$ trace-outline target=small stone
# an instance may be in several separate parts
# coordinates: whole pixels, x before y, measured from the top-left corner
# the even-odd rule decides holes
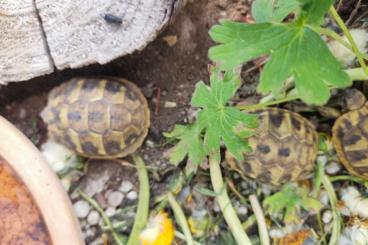
[[[127,194],[127,198],[132,201],[137,199],[138,197],[138,195],[136,191],[132,191]]]
[[[116,211],[116,209],[112,207],[108,207],[105,211],[106,216],[109,217],[113,217],[111,216],[115,215]]]
[[[85,237],[88,238],[86,237],[91,237],[95,235],[95,231],[91,229],[87,229],[84,233]]]
[[[334,161],[331,162],[326,165],[326,169],[325,167],[327,173],[331,175],[333,175],[337,173],[341,170],[341,165],[338,163]]]
[[[214,212],[215,212],[219,213],[221,210],[217,202],[214,202],[213,208]]]
[[[130,181],[122,181],[121,186],[119,189],[121,191],[125,193],[130,191],[131,189],[132,191],[133,185]]]
[[[24,119],[26,117],[27,113],[27,111],[23,108],[22,107],[19,111],[19,117],[20,119]]]
[[[167,43],[167,45],[170,47],[174,46],[177,42],[177,36],[175,35],[168,35],[164,37],[163,36],[163,40]]]
[[[97,225],[100,219],[100,216],[98,212],[94,210],[90,212],[87,218],[87,222],[91,225],[94,226],[92,225]]]
[[[269,196],[271,194],[272,188],[270,185],[262,184],[262,192],[265,196]]]
[[[247,215],[248,211],[247,207],[243,205],[239,206],[237,209],[237,213],[240,215],[245,215],[243,216]]]
[[[155,145],[153,141],[149,140],[145,140],[147,141],[145,142],[148,147],[153,148],[154,148]]]
[[[177,107],[177,103],[175,102],[169,101],[165,101],[164,106],[166,108],[173,108]]]
[[[93,245],[103,245],[104,243],[101,237],[98,237],[98,238],[90,243],[88,244]]]
[[[330,223],[332,219],[332,212],[329,210],[328,210],[324,212],[322,216],[322,221],[326,224]]]
[[[328,159],[329,158],[325,155],[322,155],[317,157],[317,162],[322,164],[325,165],[327,163]]]
[[[85,201],[81,200],[77,202],[73,205],[75,212],[76,216],[79,218],[83,218],[87,217],[88,214],[90,210],[90,205]]]
[[[124,194],[119,191],[114,191],[110,193],[109,194],[107,198],[107,201],[110,206],[115,207],[119,206],[123,200],[124,198]]]
[[[325,206],[327,206],[329,202],[329,200],[327,192],[324,190],[323,189],[320,193],[319,199],[321,203]]]

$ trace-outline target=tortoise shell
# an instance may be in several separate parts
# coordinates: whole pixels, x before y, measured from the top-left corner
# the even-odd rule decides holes
[[[338,156],[341,161],[350,173],[368,179],[368,102],[362,108],[348,112],[343,115],[337,119],[333,127],[333,143],[336,150]]]
[[[103,78],[75,78],[55,88],[50,92],[47,105],[41,113],[41,117],[47,125],[49,136],[73,150],[78,154],[88,157],[97,158],[113,158],[122,157],[132,153],[140,147],[147,133],[150,122],[150,114],[147,102],[141,91],[135,84],[123,79],[107,77]]]
[[[308,178],[313,170],[318,150],[318,135],[312,123],[298,114],[287,110],[275,108],[268,108],[249,112],[259,116],[259,125],[255,134],[249,138],[249,143],[253,150],[251,153],[245,153],[243,162],[237,160],[227,152],[227,160],[231,168],[235,169],[243,177],[250,177],[264,183],[277,186],[286,182],[293,182],[299,180]]]

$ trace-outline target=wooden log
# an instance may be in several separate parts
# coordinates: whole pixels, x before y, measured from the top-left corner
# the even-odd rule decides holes
[[[67,68],[75,68],[94,63],[104,64],[116,58],[144,48],[149,42],[153,40],[168,22],[173,13],[175,6],[185,1],[175,0],[5,0],[0,2],[0,83],[25,80],[48,73],[52,72],[54,68],[61,70]]]
[[[53,68],[50,58],[47,51],[47,48],[38,19],[32,0],[11,0],[7,1],[0,1],[0,84],[5,82],[12,81],[27,80],[33,77],[52,72]]]

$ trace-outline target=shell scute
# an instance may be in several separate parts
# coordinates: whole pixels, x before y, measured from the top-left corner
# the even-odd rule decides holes
[[[362,108],[348,112],[343,115],[337,119],[333,127],[333,141],[338,157],[349,172],[355,175],[368,179],[368,102]]]
[[[134,152],[142,143],[148,132],[150,114],[147,102],[142,93],[136,85],[123,79],[107,77],[101,78],[76,78],[69,81],[52,90],[49,95],[48,104],[40,115],[48,125],[49,135],[81,155],[97,158],[111,158],[122,157]]]
[[[279,185],[286,182],[298,180],[309,177],[314,167],[315,160],[317,155],[318,135],[313,126],[309,121],[298,114],[287,110],[271,108],[251,112],[258,114],[260,123],[255,135],[249,137],[249,143],[253,150],[251,153],[245,153],[243,161],[237,161],[228,151],[226,157],[230,166],[237,171],[244,177],[254,178],[262,182],[274,185]]]

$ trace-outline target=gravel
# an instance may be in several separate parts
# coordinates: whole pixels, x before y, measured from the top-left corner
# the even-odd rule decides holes
[[[127,198],[132,201],[137,199],[138,197],[138,195],[136,191],[132,191],[127,194]]]
[[[83,218],[87,217],[88,214],[90,210],[90,205],[85,201],[81,200],[77,202],[73,205],[75,212],[76,216],[79,218]]]
[[[328,210],[324,212],[322,216],[322,221],[326,224],[330,223],[332,219],[332,212],[329,210]]]
[[[133,184],[129,181],[122,181],[121,185],[119,189],[121,192],[126,193],[133,189]]]
[[[109,217],[113,217],[111,216],[115,215],[116,211],[116,209],[112,207],[108,207],[105,211],[106,216]]]
[[[108,205],[112,207],[116,207],[120,205],[122,202],[124,198],[124,194],[122,192],[118,191],[114,191],[110,193],[109,193],[107,197],[107,201]]]
[[[337,173],[341,170],[341,165],[338,163],[333,161],[329,163],[326,166],[326,172],[331,175],[333,175]]]
[[[87,218],[87,220],[88,224],[93,225],[91,226],[96,225],[97,225],[100,219],[100,216],[98,212],[94,210],[92,210],[89,214]]]

